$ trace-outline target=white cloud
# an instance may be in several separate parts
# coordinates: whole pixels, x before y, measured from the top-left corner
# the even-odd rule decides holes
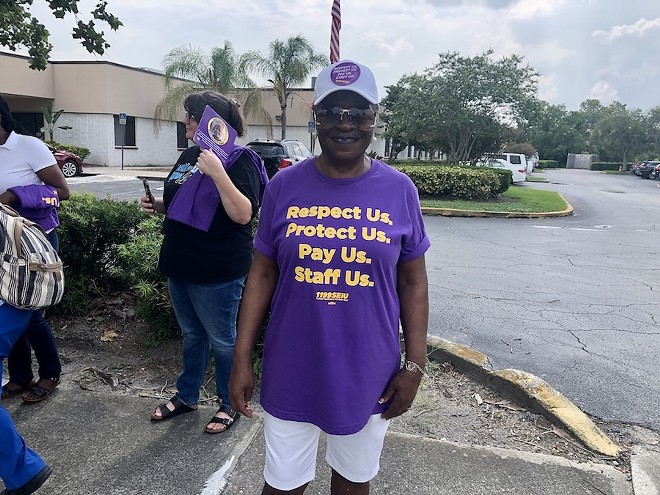
[[[553,39],[553,41],[543,43],[536,45],[528,45],[527,48],[530,55],[533,60],[534,64],[541,64],[545,66],[559,66],[564,61],[575,54],[575,50],[565,48],[561,47],[557,41]]]
[[[598,99],[601,103],[605,104],[609,104],[618,99],[618,92],[616,88],[609,83],[605,81],[598,81],[591,89],[587,97],[589,99]]]
[[[538,80],[538,95],[540,99],[546,101],[551,102],[555,101],[559,93],[558,82],[558,78],[554,73],[549,75],[541,75]]]
[[[536,19],[553,15],[556,11],[561,9],[566,4],[566,0],[521,0],[508,9],[507,15],[516,20],[529,20]]]
[[[408,40],[408,36],[404,36],[391,42],[386,41],[385,36],[381,33],[373,33],[367,36],[367,39],[376,45],[378,49],[386,51],[388,55],[393,56],[399,55],[400,53],[414,49],[414,47]]]
[[[654,29],[660,29],[660,18],[649,20],[642,18],[631,25],[621,25],[613,26],[609,31],[599,30],[592,33],[593,37],[610,43],[616,40],[624,37],[633,36],[642,37],[648,31]]]

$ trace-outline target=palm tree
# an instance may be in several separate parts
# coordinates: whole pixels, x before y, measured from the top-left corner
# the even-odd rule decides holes
[[[315,53],[309,41],[300,34],[285,41],[276,40],[270,43],[268,57],[263,56],[259,51],[251,51],[243,54],[242,61],[247,70],[252,70],[267,78],[273,84],[281,109],[281,138],[286,139],[286,115],[287,103],[292,87],[302,84],[315,69],[328,65],[328,59],[323,55]]]
[[[261,103],[261,91],[247,74],[241,57],[236,55],[230,42],[225,40],[223,48],[216,47],[212,49],[210,59],[202,49],[189,44],[180,46],[171,50],[164,59],[164,70],[166,94],[156,107],[154,115],[156,125],[163,119],[175,119],[181,104],[188,95],[203,90],[212,90],[234,98],[242,108],[243,117],[247,118],[251,114],[258,114],[271,126],[272,119]]]

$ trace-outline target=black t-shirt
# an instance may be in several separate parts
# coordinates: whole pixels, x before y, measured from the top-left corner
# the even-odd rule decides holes
[[[234,280],[248,273],[252,261],[253,243],[251,222],[244,226],[231,221],[220,201],[208,232],[197,229],[166,217],[163,224],[164,239],[161,248],[158,267],[163,274],[173,279],[191,283],[216,283]],[[259,207],[260,177],[256,168],[248,157],[242,155],[227,170],[228,176],[239,191],[252,202],[253,218]],[[199,147],[193,146],[183,152],[165,181],[163,199],[167,210],[178,190],[193,174],[200,151]]]

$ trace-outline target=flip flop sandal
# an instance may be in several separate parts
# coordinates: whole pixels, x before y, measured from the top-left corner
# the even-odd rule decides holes
[[[1,396],[2,400],[21,394],[26,391],[35,384],[35,380],[33,379],[28,382],[28,385],[23,386],[15,382],[9,382],[2,387],[2,394]]]
[[[36,403],[44,400],[53,392],[60,382],[60,377],[55,378],[42,378],[33,385],[23,392],[22,397],[23,402],[30,403]],[[50,386],[43,386],[43,384],[49,382]]]
[[[151,417],[151,421],[157,422],[172,418],[179,415],[197,410],[197,406],[190,406],[182,401],[178,396],[174,396],[169,400],[174,406],[174,410],[167,409],[167,403],[160,404],[157,408],[161,415],[156,417],[155,412]]]
[[[230,418],[222,418],[215,416],[213,416],[207,425],[204,430],[206,433],[213,434],[224,433],[234,424],[240,419],[240,414],[232,409],[230,406],[222,404],[216,413],[219,412],[223,412],[230,416]],[[208,427],[213,424],[221,424],[226,427],[223,429],[212,429]]]

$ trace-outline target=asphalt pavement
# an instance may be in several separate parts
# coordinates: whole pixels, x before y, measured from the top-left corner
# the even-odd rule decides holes
[[[39,491],[38,495],[108,495],[167,494],[234,495],[259,493],[263,484],[262,471],[265,456],[260,415],[251,420],[242,417],[228,432],[218,435],[204,434],[203,427],[215,411],[215,407],[201,407],[195,412],[161,423],[151,423],[149,419],[155,400],[118,394],[103,394],[82,390],[74,383],[64,382],[45,403],[24,406],[16,398],[3,402],[29,445],[40,453],[54,469],[53,475]],[[379,473],[371,484],[373,495],[434,494],[489,494],[496,493],[528,495],[604,494],[609,495],[660,495],[660,452],[633,451],[631,477],[605,464],[576,463],[560,457],[457,443],[389,432],[386,441]],[[434,360],[450,360],[453,364],[494,387],[516,387],[522,401],[547,410],[576,407],[560,394],[553,398],[551,385],[523,372],[514,373],[488,369],[487,357],[474,350],[436,339],[429,341]],[[87,166],[86,173],[132,177],[138,176],[162,179],[168,171],[163,169],[103,167],[99,170]],[[309,485],[306,494],[329,494],[329,474],[322,447],[319,451],[316,480]],[[570,430],[584,420],[576,408],[570,415],[556,417]]]

